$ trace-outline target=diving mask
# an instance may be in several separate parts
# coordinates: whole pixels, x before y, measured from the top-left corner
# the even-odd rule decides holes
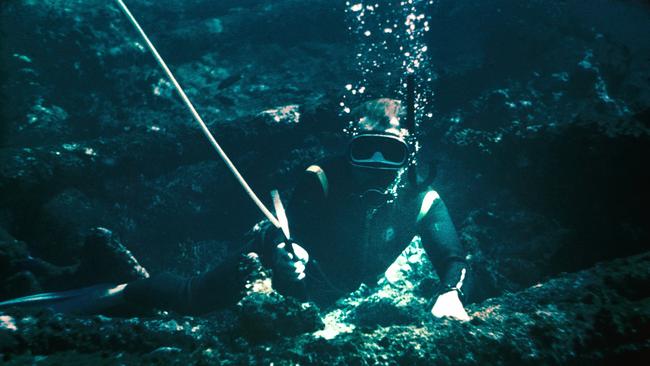
[[[407,165],[409,160],[409,149],[407,143],[399,137],[391,135],[379,134],[360,134],[352,138],[349,145],[348,157],[351,164],[355,166],[377,169],[393,170],[397,170]]]

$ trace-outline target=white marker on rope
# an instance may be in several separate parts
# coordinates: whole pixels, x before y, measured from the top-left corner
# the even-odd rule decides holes
[[[282,228],[282,224],[279,221],[265,206],[247,183],[213,136],[187,96],[162,58],[124,2],[121,0],[116,0],[124,13],[140,34],[146,43],[151,53],[163,69],[175,87],[178,93],[200,126],[205,136],[210,142],[229,169],[249,196],[268,219],[278,228]]]
[[[279,194],[278,190],[271,190],[271,194],[273,201],[276,214],[278,219],[281,226],[280,227],[284,234],[286,239],[290,239],[290,233],[287,216],[281,200]]]

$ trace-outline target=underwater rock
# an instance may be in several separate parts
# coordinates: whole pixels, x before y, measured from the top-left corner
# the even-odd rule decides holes
[[[220,90],[227,88],[233,85],[240,80],[241,80],[242,76],[241,74],[237,73],[234,74],[224,79],[218,84],[217,88]]]
[[[31,249],[34,255],[58,265],[70,265],[76,263],[81,253],[85,236],[88,230],[100,222],[99,215],[100,211],[93,201],[80,191],[75,189],[67,189],[54,197],[41,208],[38,214],[29,227],[17,231],[29,230],[29,233],[21,233],[31,244]]]
[[[2,228],[0,228],[0,277],[3,278],[14,272],[18,269],[20,262],[29,257],[29,253],[25,243],[17,240],[10,235]]]
[[[43,290],[40,282],[32,272],[25,270],[14,273],[9,276],[3,277],[1,284],[0,300],[6,300],[18,297],[30,295],[36,293],[42,292]]]
[[[124,247],[110,230],[103,228],[93,228],[87,236],[79,254],[73,257],[78,263],[67,266],[58,266],[37,257],[32,257],[28,251],[25,243],[15,240],[5,233],[6,239],[0,241],[0,263],[2,270],[0,274],[0,298],[5,299],[27,295],[45,291],[60,290],[93,285],[99,283],[124,283],[148,277],[147,271],[141,266],[128,249]]]
[[[0,227],[0,300],[28,295],[41,291],[43,286],[49,284],[52,279],[60,276],[64,276],[72,273],[73,268],[59,268],[30,256],[26,243],[17,240]]]
[[[114,3],[80,4],[62,9],[56,2],[44,1],[37,3],[3,3],[1,22],[8,31],[3,43],[3,73],[7,82],[0,86],[0,93],[7,96],[8,103],[3,108],[7,123],[0,128],[2,146],[32,146],[35,140],[44,145],[63,143],[75,138],[90,139],[119,135],[126,128],[137,129],[155,123],[165,128],[193,123],[176,103],[177,99],[163,73],[158,70],[132,27]],[[271,107],[297,102],[321,100],[327,91],[333,91],[344,82],[347,69],[345,62],[349,49],[343,41],[346,35],[338,7],[321,0],[308,3],[292,0],[282,0],[270,4],[255,2],[232,2],[181,4],[141,3],[129,4],[187,92],[207,121],[215,121],[220,124],[251,116]],[[57,118],[54,122],[20,130],[36,112]]]
[[[244,196],[231,193],[239,189],[219,162],[212,160],[213,153],[194,126],[179,126],[172,129],[151,128],[146,131],[134,130],[117,137],[30,148],[8,148],[0,150],[0,200],[11,218],[11,233],[39,248],[52,239],[52,230],[58,230],[58,239],[64,247],[79,247],[86,229],[100,225],[117,230],[137,257],[149,266],[149,255],[161,254],[154,262],[174,257],[179,242],[202,241],[206,239],[233,240],[252,225],[256,212],[253,206],[241,205]],[[331,111],[319,105],[308,105],[305,110],[306,121],[296,125],[267,125],[259,116],[219,128],[219,134],[224,146],[250,181],[264,182],[260,190],[293,186],[292,177],[315,159],[324,155],[321,139],[313,138],[314,131],[322,131],[330,140],[339,125],[318,123],[325,119],[332,120]],[[58,261],[75,260],[74,256],[58,251]],[[66,206],[57,211],[55,202],[64,203],[69,200],[77,209]],[[70,213],[65,225],[59,215],[64,212]],[[157,247],[161,252],[145,250],[152,246]],[[214,226],[214,221],[221,221],[229,224]],[[269,140],[266,144],[256,144],[259,139]],[[273,186],[267,179],[273,174]],[[191,232],[203,234],[196,238]],[[145,212],[136,217],[133,212]],[[251,145],[259,147],[252,152]],[[155,262],[150,269],[157,270]]]
[[[113,232],[105,228],[98,227],[92,229],[86,238],[80,258],[81,262],[75,274],[80,286],[98,283],[124,283],[133,281],[143,278],[148,278],[149,274],[146,269],[139,264],[137,260],[125,246],[121,243]]]
[[[528,210],[505,206],[473,210],[461,225],[459,234],[469,255],[468,262],[472,270],[471,293],[471,301],[481,301],[487,298],[497,296],[505,292],[516,292],[535,284],[553,274],[552,260],[563,247],[569,244],[570,232],[554,221]]]
[[[541,131],[534,138],[508,137],[486,154],[464,147],[453,148],[453,160],[443,161],[439,169],[446,177],[437,181],[442,191],[450,192],[445,201],[459,214],[454,218],[471,246],[475,239],[482,243],[481,251],[495,266],[497,273],[499,266],[510,267],[505,284],[520,281],[525,286],[563,271],[574,271],[586,268],[600,261],[640,253],[646,249],[650,232],[647,228],[647,220],[639,202],[650,202],[650,194],[644,187],[650,184],[649,178],[639,168],[650,151],[650,137],[619,136],[615,138],[607,136],[593,126],[573,126]]]
[[[51,138],[65,138],[71,135],[69,128],[68,113],[60,107],[55,105],[45,106],[43,100],[39,98],[31,108],[26,117],[26,121],[22,125],[18,125],[17,128],[20,133],[26,134],[25,130],[29,130],[29,134],[31,138],[35,138],[41,140]]]
[[[368,323],[348,333],[341,333],[329,339],[310,334],[286,333],[272,329],[271,321],[284,319],[279,310],[300,309],[280,302],[280,298],[257,292],[248,300],[252,306],[246,309],[267,313],[265,323],[254,329],[262,331],[263,339],[255,339],[253,333],[241,334],[240,323],[232,319],[244,315],[239,311],[235,314],[226,311],[205,317],[173,317],[164,315],[154,318],[71,317],[44,311],[33,313],[15,309],[0,315],[4,325],[0,325],[0,356],[6,364],[18,364],[40,360],[45,364],[55,364],[61,360],[98,360],[117,357],[134,362],[146,362],[153,357],[160,363],[194,363],[198,362],[251,363],[349,364],[353,363],[471,365],[490,364],[580,364],[592,362],[606,364],[620,360],[638,361],[650,356],[650,348],[647,343],[650,336],[650,252],[645,254],[600,264],[588,270],[563,275],[520,292],[508,294],[467,307],[472,320],[465,322],[427,317],[416,323],[384,326],[378,323]]]
[[[321,328],[323,324],[320,316],[318,307],[310,303],[301,303],[294,298],[283,296],[273,289],[272,281],[269,275],[270,271],[264,268],[255,253],[250,253],[240,264],[240,271],[247,273],[246,280],[246,294],[237,304],[239,326],[237,331],[241,336],[254,342],[272,341],[284,336],[292,336],[315,331]]]
[[[245,297],[238,303],[239,321],[238,333],[247,339],[256,342],[276,340],[280,337],[288,337],[306,333],[315,332],[323,326],[317,307],[310,303],[301,303],[293,298],[283,296],[275,292],[267,293],[254,292]]]
[[[474,0],[452,3],[440,3],[433,7],[428,46],[433,63],[436,67],[436,97],[433,102],[438,118],[423,127],[437,137],[444,133],[446,142],[474,147],[487,153],[502,144],[509,135],[523,137],[533,135],[541,129],[553,129],[574,124],[588,124],[610,136],[648,136],[648,123],[636,118],[649,106],[648,69],[644,64],[650,49],[631,35],[649,28],[646,20],[647,4],[636,2],[597,0],[589,5],[579,1],[558,1],[550,2],[526,1],[514,4],[506,0],[499,0],[489,4]]]
[[[341,311],[336,314],[337,323],[346,323],[355,327],[403,325],[408,324],[416,324],[427,318],[432,306],[431,300],[435,290],[433,284],[439,281],[432,265],[428,258],[420,240],[416,238],[406,247],[378,280],[376,284],[364,284],[356,291],[337,302],[335,313]]]
[[[266,110],[260,113],[260,116],[267,118],[271,121],[278,123],[284,123],[288,124],[300,122],[300,105],[288,105],[272,109]]]

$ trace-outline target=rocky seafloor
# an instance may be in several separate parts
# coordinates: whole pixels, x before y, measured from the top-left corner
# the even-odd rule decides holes
[[[415,364],[419,365],[532,364],[610,364],[622,362],[641,363],[650,359],[650,253],[601,264],[591,269],[561,276],[519,292],[501,296],[467,307],[472,321],[436,320],[429,317],[417,297],[405,284],[409,277],[377,288],[362,290],[339,302],[336,309],[324,315],[325,325],[316,309],[285,298],[274,292],[254,292],[242,299],[236,309],[202,317],[182,317],[165,314],[147,318],[71,317],[44,311],[33,313],[15,312],[1,316],[0,345],[6,365],[36,362],[40,364],[119,364],[142,363],[197,364]]]
[[[427,309],[437,279],[414,241],[378,285],[365,286],[327,310],[301,304],[269,290],[247,294],[237,307],[196,318],[158,312],[137,317],[73,317],[45,311],[8,310],[0,314],[0,358],[7,364],[261,363],[266,364],[644,364],[650,361],[648,220],[650,84],[649,6],[643,1],[473,1],[437,2],[430,10],[429,52],[431,81],[423,87],[436,91],[430,107],[433,116],[420,124],[421,160],[435,162],[437,175],[433,185],[445,200],[469,254],[475,281],[469,323],[433,319]],[[214,155],[167,82],[118,9],[101,1],[8,1],[0,4],[2,121],[0,128],[0,301],[41,291],[62,290],[102,282],[125,281],[165,270],[188,276],[210,268],[239,244],[242,234],[262,218]],[[270,1],[134,1],[130,4],[221,143],[256,190],[262,193],[277,187],[288,198],[297,174],[312,161],[341,152],[345,139],[339,103],[345,85],[357,78],[354,57],[360,41],[347,27],[344,1]],[[135,257],[143,267],[127,266]]]

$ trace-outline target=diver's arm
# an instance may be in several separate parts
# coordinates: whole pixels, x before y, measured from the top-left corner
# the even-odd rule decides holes
[[[418,227],[422,240],[423,245],[440,278],[440,285],[436,300],[431,313],[436,317],[449,316],[462,320],[469,319],[463,307],[461,299],[466,296],[465,280],[467,273],[467,266],[463,249],[448,211],[444,203],[435,191],[430,191],[423,195],[422,205],[418,219]]]
[[[124,290],[124,297],[130,307],[137,309],[160,309],[171,310],[183,314],[197,315],[224,308],[234,305],[240,299],[246,280],[245,275],[239,268],[242,257],[253,249],[246,244],[242,250],[228,255],[214,268],[202,274],[191,277],[184,277],[165,272],[146,279],[139,280],[129,283]]]
[[[291,247],[287,241],[283,240],[281,244],[286,244],[286,248],[294,248],[289,250],[290,257],[300,258],[305,264],[308,260],[308,252],[300,245],[304,244],[309,245],[309,238],[317,238],[325,233],[329,228],[325,227],[323,221],[327,208],[328,180],[323,169],[317,165],[311,165],[300,176],[297,184],[287,208],[287,216],[291,233]],[[297,248],[293,247],[298,244]]]
[[[317,172],[316,166],[311,166],[300,175],[295,189],[286,210],[290,230],[292,237],[287,239],[282,230],[276,227],[267,220],[258,223],[253,230],[246,234],[248,244],[244,253],[252,252],[256,253],[263,266],[273,270],[273,287],[284,295],[291,295],[299,298],[304,296],[304,291],[302,281],[306,276],[306,266],[309,261],[309,254],[297,239],[302,237],[302,233],[306,231],[311,233],[314,229],[314,223],[318,223],[317,218],[323,213],[319,211],[319,204],[323,199],[323,188]],[[198,280],[199,284],[210,283],[214,281]]]
[[[317,165],[310,165],[299,177],[292,196],[287,208],[287,215],[292,235],[297,239],[301,239],[300,234],[307,231],[312,232],[320,227],[320,218],[322,218],[329,190],[329,185],[327,176],[322,168]]]
[[[291,234],[291,238],[286,238],[281,230],[275,229],[274,238],[271,242],[267,242],[265,246],[272,249],[270,268],[273,268],[273,279],[274,287],[281,293],[299,298],[306,299],[305,285],[303,279],[308,276],[307,265],[309,261],[309,254],[303,245],[302,240],[308,240],[314,235],[318,236],[323,228],[322,219],[328,189],[326,176],[322,168],[317,165],[311,165],[298,178],[297,183],[286,211]]]

